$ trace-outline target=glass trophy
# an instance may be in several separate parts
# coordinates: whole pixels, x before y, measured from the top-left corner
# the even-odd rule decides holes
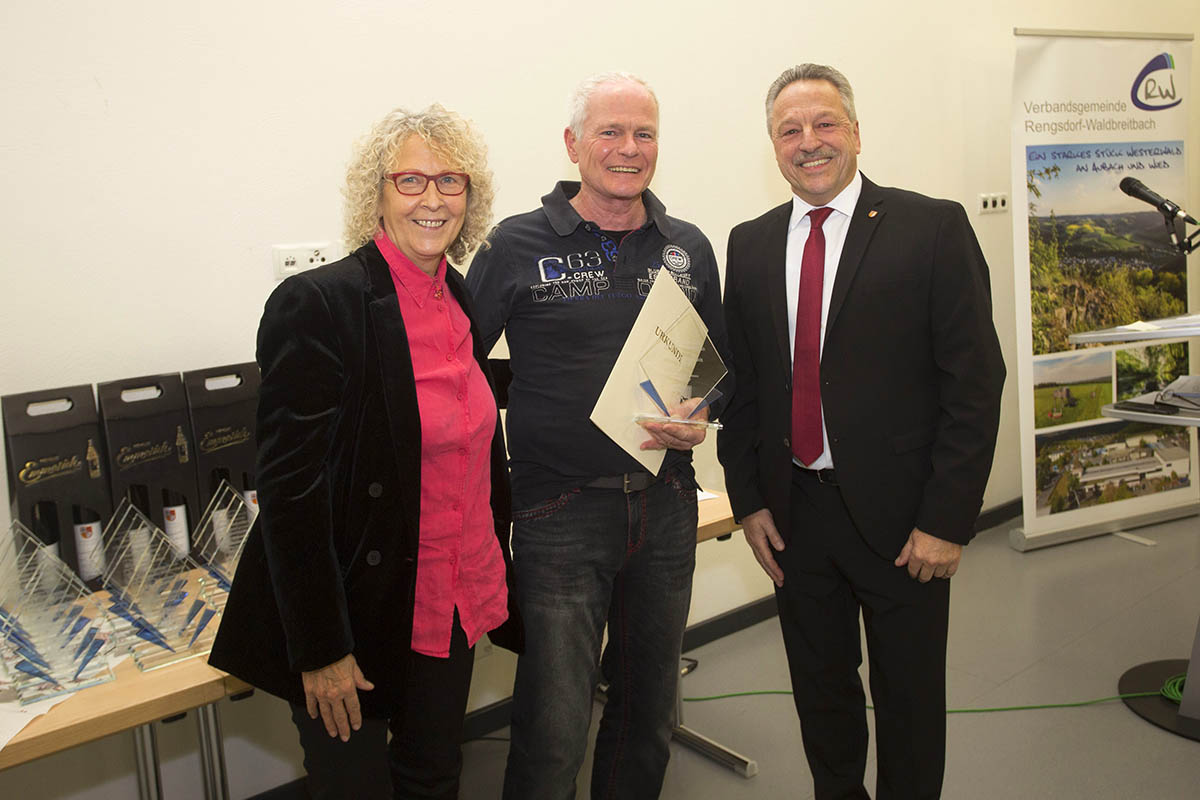
[[[0,552],[0,660],[21,705],[30,703],[114,679],[109,659],[116,641],[113,627],[104,607],[69,567],[20,522],[14,522],[10,529],[12,548]]]
[[[719,428],[719,424],[693,418],[701,409],[706,408],[722,396],[717,386],[728,371],[697,314],[684,312],[670,325],[655,328],[656,340],[638,361],[641,374],[640,386],[652,404],[654,410],[636,415],[637,421],[686,422]],[[670,408],[692,398],[702,398],[687,419],[672,418]]]
[[[137,666],[144,671],[209,653],[226,595],[191,556],[180,554],[167,535],[126,498],[122,501],[103,535],[106,567],[101,579],[108,594],[108,609]]]
[[[213,584],[214,603],[223,608],[225,596],[229,590],[249,531],[258,513],[257,505],[248,505],[243,494],[223,479],[198,524],[192,554],[206,573],[202,580]]]

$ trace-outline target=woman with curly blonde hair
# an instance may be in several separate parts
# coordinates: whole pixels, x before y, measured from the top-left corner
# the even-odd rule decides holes
[[[473,662],[473,646],[486,632],[499,645],[518,650],[523,639],[512,590],[508,534],[511,515],[505,450],[490,373],[461,276],[446,260],[460,261],[483,240],[490,222],[493,191],[483,143],[464,119],[436,105],[419,112],[393,110],[359,142],[347,172],[345,237],[352,254],[338,262],[289,277],[268,298],[259,329],[257,357],[262,373],[257,422],[257,480],[260,514],[246,544],[209,662],[291,702],[313,798],[457,797],[461,759],[460,742]]]
[[[356,249],[371,239],[379,226],[383,197],[387,182],[379,178],[388,172],[400,147],[412,136],[418,136],[438,158],[470,176],[465,216],[460,233],[447,249],[446,254],[457,263],[462,263],[469,252],[484,241],[491,224],[491,210],[494,194],[492,175],[486,164],[486,147],[464,119],[436,104],[416,114],[398,108],[380,120],[358,144],[347,171],[346,185],[343,192],[346,204],[344,238],[348,249]]]

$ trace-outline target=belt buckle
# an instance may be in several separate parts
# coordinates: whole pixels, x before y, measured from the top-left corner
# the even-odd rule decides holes
[[[819,483],[823,485],[827,485],[838,486],[837,482],[834,476],[830,476],[827,479],[825,473],[829,470],[822,469],[818,470],[815,470]]]
[[[623,491],[626,495],[633,491],[630,487],[630,473],[623,473],[622,477],[623,479]]]

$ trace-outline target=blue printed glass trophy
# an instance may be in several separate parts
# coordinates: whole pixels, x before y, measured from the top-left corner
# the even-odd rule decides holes
[[[249,530],[257,516],[258,507],[247,502],[245,492],[238,491],[228,481],[222,480],[213,496],[198,525],[192,554],[205,572],[202,580],[213,584],[215,601],[223,605],[223,598],[230,588]]]
[[[113,626],[105,608],[70,568],[20,522],[14,522],[10,529],[11,549],[0,548],[0,660],[20,704],[27,704],[114,679],[109,657],[114,649],[116,639]]]
[[[688,423],[718,428],[720,423],[707,423],[707,414],[701,417],[697,415],[723,395],[717,386],[727,373],[727,369],[701,320],[690,308],[670,323],[657,326],[653,343],[638,361],[641,388],[654,409],[635,415],[637,421]],[[701,400],[684,419],[672,414],[677,405],[697,397]]]
[[[179,548],[133,504],[126,498],[118,507],[104,533],[105,570],[102,576],[103,586],[108,593],[107,607],[137,666],[145,671],[194,657],[208,655],[224,603],[225,592],[207,578],[208,573],[190,556],[181,554]]]

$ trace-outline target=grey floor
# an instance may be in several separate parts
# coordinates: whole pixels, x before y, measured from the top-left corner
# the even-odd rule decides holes
[[[1007,546],[1007,526],[980,534],[969,548],[953,585],[947,699],[952,709],[1073,702],[1115,695],[1118,677],[1135,663],[1188,656],[1200,613],[1200,520],[1194,517],[1136,531],[1158,543],[1151,548],[1108,535],[1023,554]],[[948,756],[944,797],[976,799],[1042,798],[1103,800],[1107,798],[1200,799],[1200,743],[1157,729],[1116,701],[1082,708],[949,715]],[[789,697],[774,695],[685,703],[685,723],[758,761],[759,774],[747,780],[674,743],[662,797],[693,800],[812,797],[810,776],[799,743],[799,727]],[[686,654],[699,659],[700,667],[684,679],[684,697],[790,688],[777,620],[771,619]],[[462,798],[498,798],[507,748],[506,741],[475,741],[466,745]],[[581,773],[579,797],[585,798],[590,759]],[[874,758],[868,764],[867,787],[874,787]]]

